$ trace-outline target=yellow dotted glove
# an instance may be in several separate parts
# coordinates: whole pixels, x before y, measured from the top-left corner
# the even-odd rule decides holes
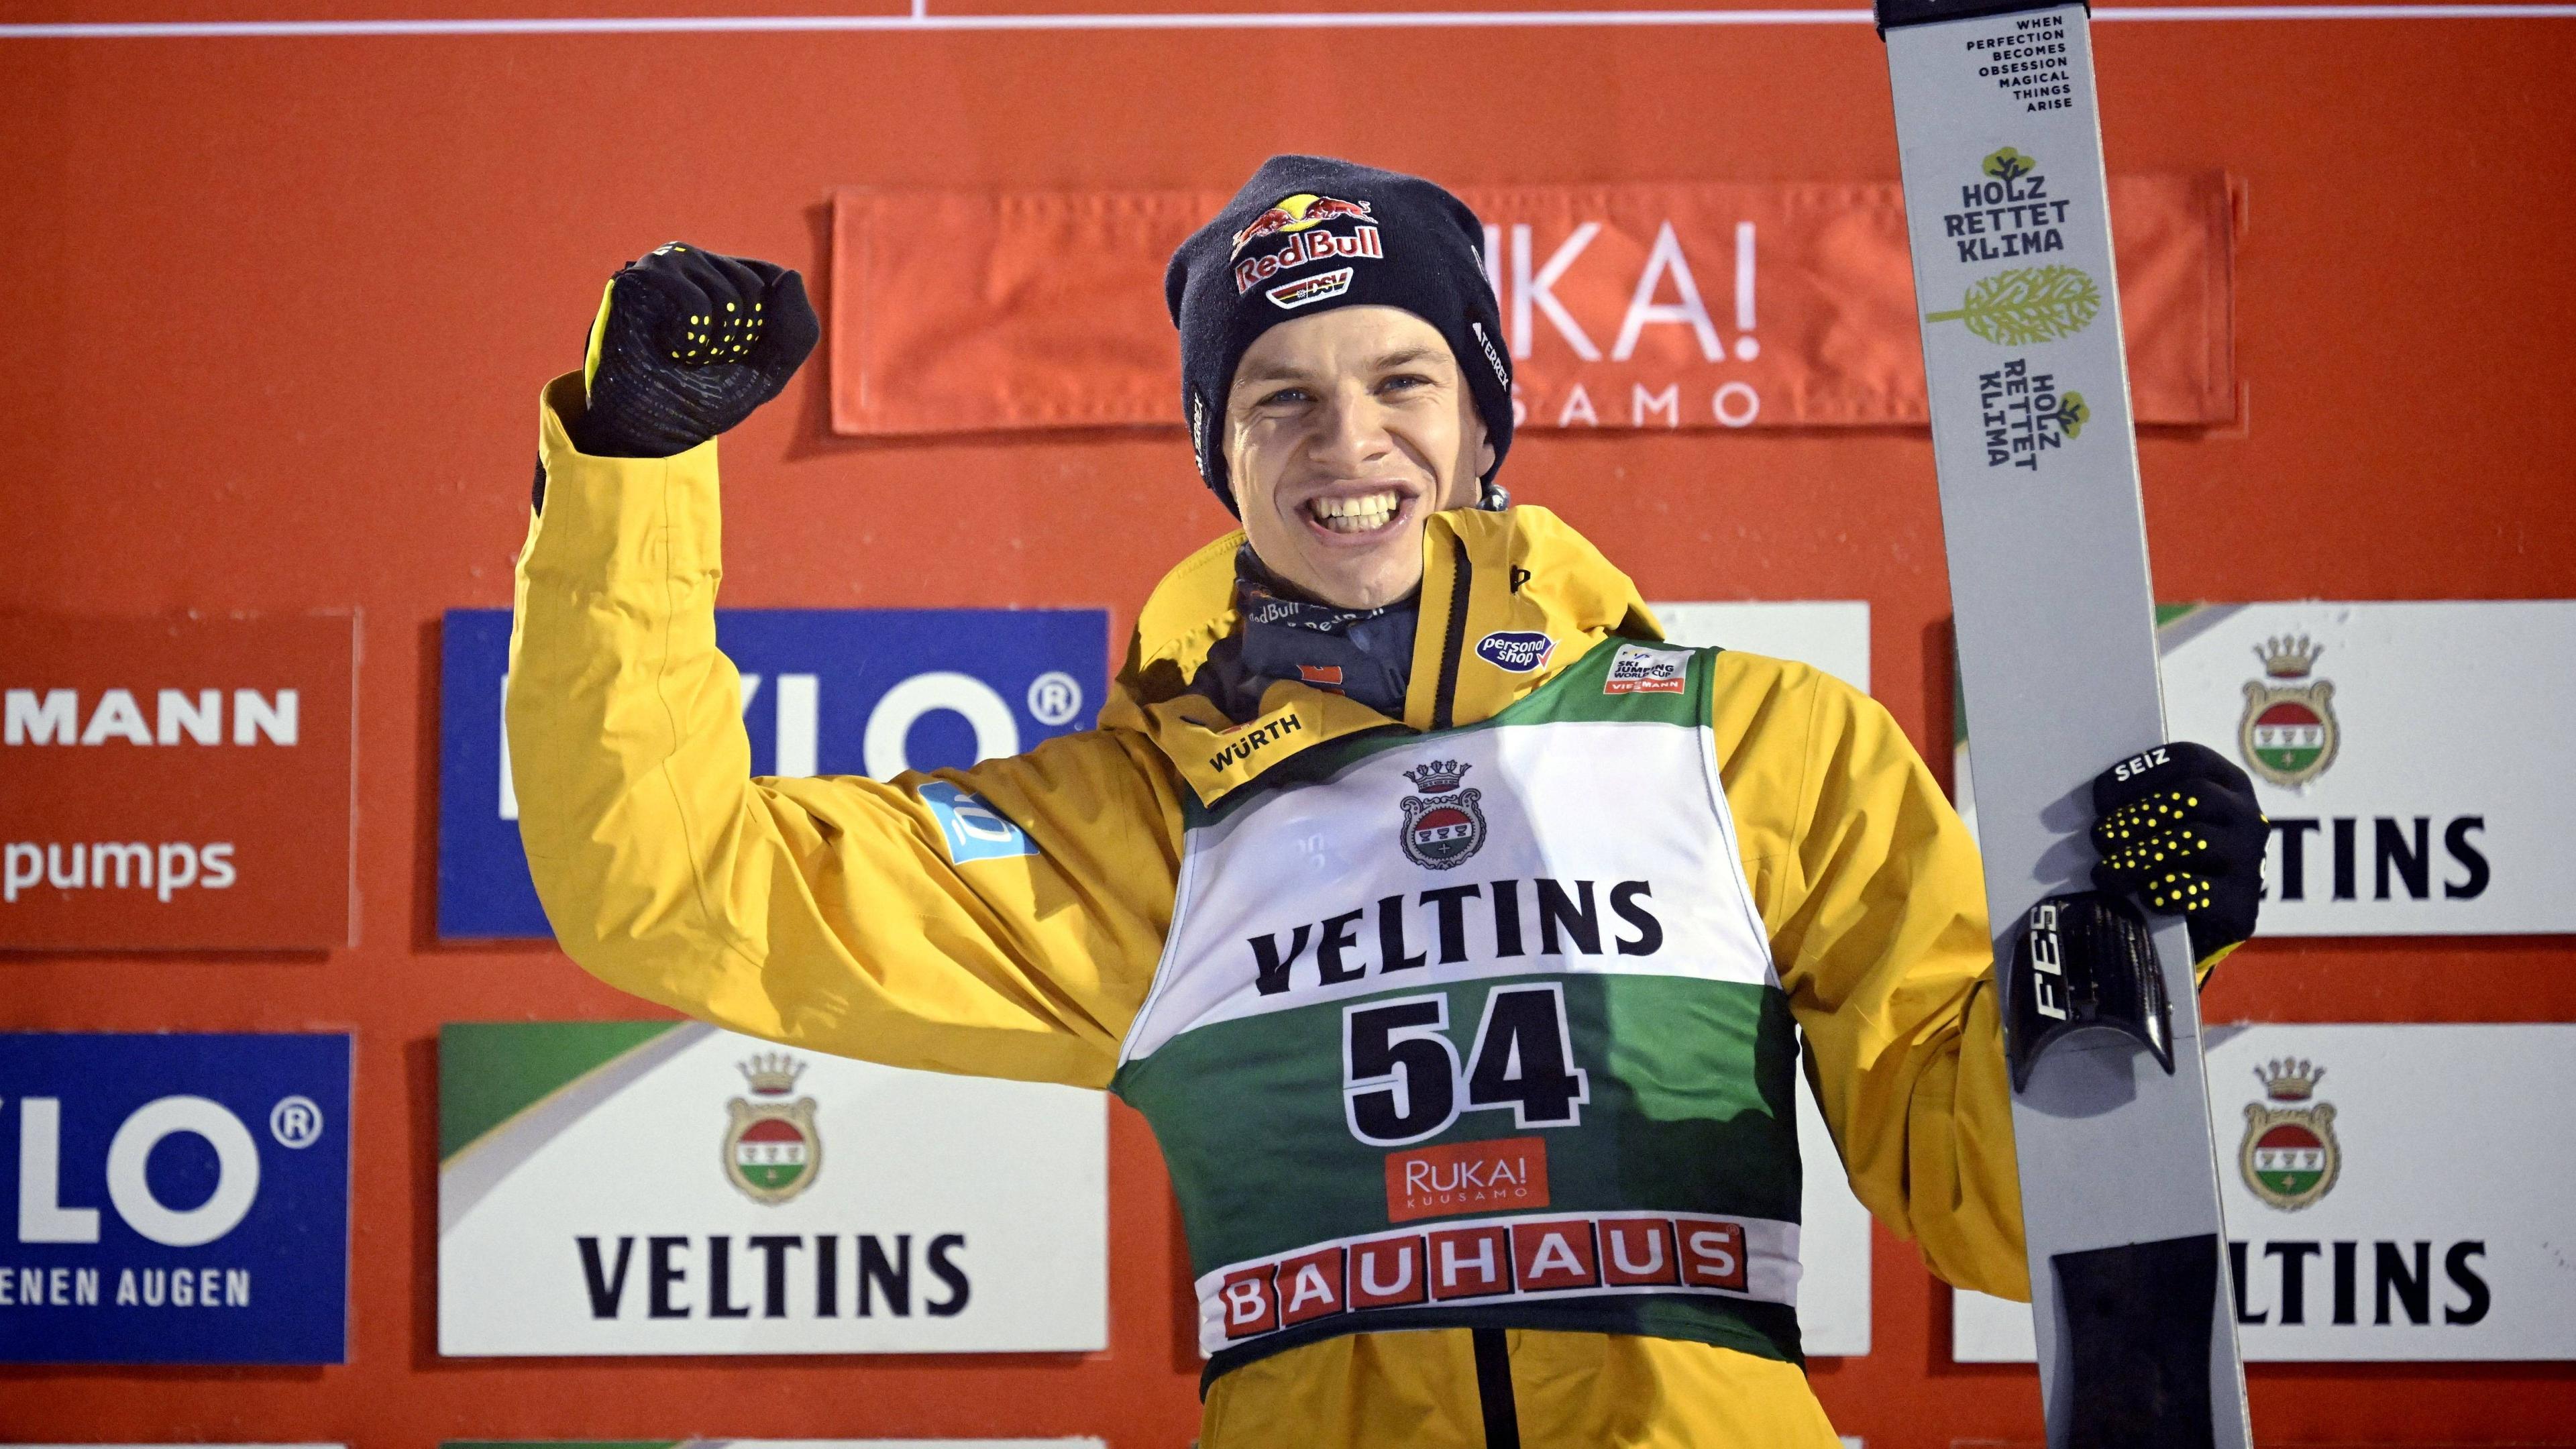
[[[2097,778],[2093,792],[2097,817],[2091,833],[2099,858],[2092,875],[2098,890],[2131,896],[2153,911],[2186,916],[2201,975],[2253,934],[2261,900],[2264,856],[2270,833],[2246,773],[2211,749],[2191,742],[2175,742],[2117,764]]]

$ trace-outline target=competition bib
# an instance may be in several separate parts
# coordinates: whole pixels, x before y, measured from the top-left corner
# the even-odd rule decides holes
[[[1796,1037],[1744,874],[1707,727],[1708,656],[1665,646],[1610,642],[1492,720],[1459,730],[1362,738],[1307,751],[1263,784],[1191,815],[1171,932],[1153,990],[1131,1029],[1113,1087],[1152,1122],[1184,1209],[1211,1372],[1336,1333],[1453,1326],[1498,1326],[1680,1337],[1795,1360],[1799,1171],[1791,1107]]]

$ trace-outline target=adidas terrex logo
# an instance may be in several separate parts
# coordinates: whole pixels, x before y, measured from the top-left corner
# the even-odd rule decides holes
[[[1238,763],[1249,760],[1251,756],[1289,734],[1300,731],[1303,725],[1297,716],[1290,714],[1264,725],[1251,728],[1208,759],[1208,768],[1212,771],[1223,771]]]

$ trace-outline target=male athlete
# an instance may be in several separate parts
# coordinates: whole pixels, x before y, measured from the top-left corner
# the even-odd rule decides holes
[[[715,646],[720,534],[715,437],[785,385],[818,332],[796,273],[672,244],[615,275],[585,366],[545,390],[537,512],[521,559],[508,721],[527,854],[557,937],[582,966],[628,991],[778,1042],[908,1067],[1107,1087],[1147,1115],[1184,1208],[1209,1363],[1202,1439],[1208,1446],[1834,1445],[1802,1370],[1794,1312],[1800,1188],[1791,1081],[1803,1062],[1858,1196],[1949,1282],[2027,1297],[2006,1077],[1975,847],[1897,725],[1871,700],[1801,664],[1666,644],[1629,579],[1549,511],[1511,505],[1493,480],[1512,439],[1510,380],[1474,215],[1430,182],[1322,158],[1276,157],[1170,263],[1166,293],[1182,339],[1184,408],[1203,477],[1244,525],[1181,563],[1151,595],[1100,727],[968,769],[896,778],[751,779],[735,671]],[[2186,912],[2204,963],[2251,934],[2264,830],[2243,775],[2210,752],[2177,745],[2168,764],[2096,787],[2099,885]],[[951,851],[957,810],[985,809],[1015,826],[1011,848]]]

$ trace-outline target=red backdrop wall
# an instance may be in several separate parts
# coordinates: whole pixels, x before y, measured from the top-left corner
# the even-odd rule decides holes
[[[1736,28],[516,37],[0,40],[0,487],[6,494],[0,609],[99,612],[362,607],[358,948],[315,956],[38,956],[0,960],[0,1026],[68,1029],[353,1029],[358,1032],[352,1356],[326,1370],[0,1370],[0,1435],[12,1439],[255,1439],[422,1445],[443,1437],[1105,1435],[1118,1447],[1188,1443],[1196,1409],[1172,1206],[1149,1134],[1121,1107],[1112,1126],[1112,1346],[1102,1355],[810,1360],[447,1362],[434,1353],[435,1027],[444,1020],[644,1015],[544,946],[442,946],[432,934],[438,612],[508,603],[542,379],[573,364],[603,276],[622,260],[673,236],[802,265],[821,291],[829,187],[1231,187],[1271,150],[1332,150],[1458,182],[1894,178],[1882,54],[1864,25]],[[2576,595],[2570,292],[2561,276],[2576,168],[2576,21],[2104,23],[2097,34],[2109,162],[2121,173],[2222,167],[2248,183],[2237,328],[2250,405],[2242,428],[2143,442],[2158,591],[2170,599],[2512,597]],[[1109,605],[1118,639],[1161,568],[1228,522],[1196,482],[1178,431],[874,445],[830,437],[819,367],[725,444],[733,605]],[[1917,432],[1531,436],[1509,469],[1518,495],[1563,511],[1658,598],[1868,598],[1878,691],[1936,763],[1948,754],[1946,587],[1927,442]],[[2576,1020],[2576,948],[2541,939],[2256,942],[2223,972],[2206,1005],[2217,1020]],[[2250,1374],[2266,1443],[2525,1442],[2567,1435],[2576,1407],[2570,1366],[2275,1366]],[[2030,1373],[1948,1364],[1946,1293],[1882,1232],[1872,1354],[1812,1367],[1837,1422],[1879,1447],[2038,1435]],[[79,2],[42,18],[205,18],[199,0],[143,0],[143,11]]]

